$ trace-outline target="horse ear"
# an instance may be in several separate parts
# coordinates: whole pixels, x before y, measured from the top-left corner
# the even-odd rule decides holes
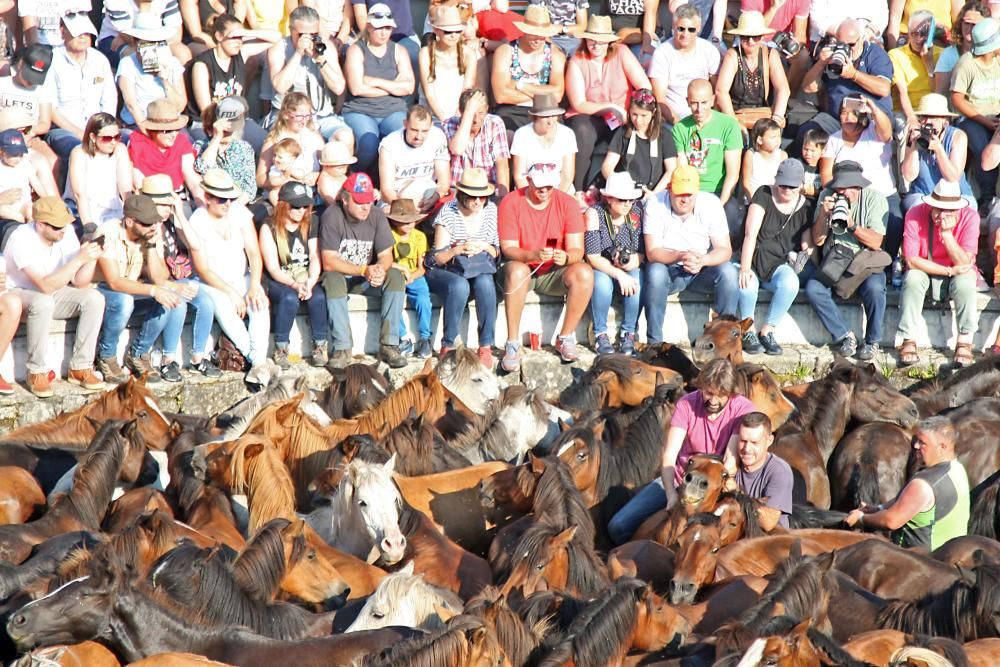
[[[345,369],[341,368],[332,368],[327,365],[327,369],[331,374],[335,382],[339,383],[346,380],[346,373]]]
[[[637,569],[634,561],[630,560],[622,560],[616,555],[612,555],[608,560],[608,565],[610,577],[612,581],[625,577],[637,578]]]
[[[782,514],[780,510],[762,504],[755,510],[760,528],[766,532],[772,532],[777,526],[780,520]]]
[[[528,453],[530,470],[536,474],[542,474],[545,469],[545,464],[542,458],[537,456],[529,451]]]
[[[89,416],[85,415],[85,419],[89,422],[96,432],[100,430],[102,424],[103,423]]]
[[[265,444],[261,442],[254,442],[246,446],[244,450],[244,457],[249,458],[257,456],[262,454],[265,449]]]
[[[390,475],[394,472],[394,468],[396,463],[396,453],[394,452],[387,461],[383,465],[383,470],[390,474]]]
[[[808,617],[797,625],[793,627],[788,636],[788,644],[796,645],[800,638],[805,637],[813,621],[812,617]]]
[[[279,422],[283,422],[291,416],[295,411],[299,409],[299,404],[302,397],[301,395],[297,395],[286,402],[275,410],[275,417]]]
[[[341,443],[340,447],[344,457],[345,462],[349,462],[355,458],[360,449],[360,444],[355,440],[351,438],[348,438]]]
[[[288,535],[293,538],[297,538],[305,534],[306,521],[302,520],[297,520],[292,522],[288,528]]]
[[[970,569],[958,564],[956,567],[959,575],[959,579],[968,586],[974,586],[977,579],[975,569]]]
[[[751,316],[740,321],[740,328],[744,333],[750,329],[753,325],[754,320]]]
[[[577,531],[577,526],[573,525],[556,535],[554,539],[555,543],[559,545],[567,545],[572,541]]]
[[[710,323],[719,315],[715,312],[714,308],[710,308],[706,324]]]
[[[432,372],[432,362],[430,357],[425,362],[420,372],[422,374],[428,374]]]
[[[568,430],[572,427],[572,423],[565,421],[560,417],[557,421],[560,431],[564,432]]]
[[[170,425],[168,431],[168,438],[171,440],[176,439],[183,431],[183,426],[176,420],[171,420]]]

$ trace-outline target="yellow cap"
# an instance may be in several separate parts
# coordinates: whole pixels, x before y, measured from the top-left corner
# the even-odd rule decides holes
[[[688,195],[697,193],[700,189],[700,176],[697,170],[691,165],[678,165],[673,172],[670,183],[670,193],[678,195]]]
[[[74,217],[69,210],[61,198],[56,196],[44,196],[36,200],[33,205],[33,215],[34,221],[44,223],[52,227],[58,228],[62,228],[73,222]]]

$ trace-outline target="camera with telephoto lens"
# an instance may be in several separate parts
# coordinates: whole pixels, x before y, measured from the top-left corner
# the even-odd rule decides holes
[[[842,74],[844,68],[847,63],[851,61],[851,47],[838,41],[832,48],[832,54],[826,66],[826,73],[832,78],[839,78]]]
[[[774,46],[784,58],[791,58],[798,54],[801,50],[801,46],[790,33],[782,31],[775,34],[773,41]]]
[[[848,221],[850,213],[850,203],[846,196],[838,193],[835,197],[835,202],[829,217],[829,223],[831,231],[835,235],[842,235],[848,233]]]
[[[313,47],[314,54],[319,56],[323,56],[327,47],[321,36],[317,34],[311,36]]]
[[[930,142],[937,137],[937,132],[932,126],[924,124],[920,126],[918,135],[915,141],[916,144],[919,149],[926,152],[930,150]]]

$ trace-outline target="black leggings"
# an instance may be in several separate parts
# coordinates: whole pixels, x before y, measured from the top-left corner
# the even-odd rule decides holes
[[[574,132],[577,142],[576,165],[574,183],[576,190],[582,192],[597,180],[600,175],[601,166],[606,155],[613,132],[601,116],[580,114],[572,117],[567,121],[568,127]]]

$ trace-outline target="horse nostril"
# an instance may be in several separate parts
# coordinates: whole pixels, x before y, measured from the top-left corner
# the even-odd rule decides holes
[[[16,627],[23,626],[26,622],[26,617],[20,614],[13,617],[13,625]]]

